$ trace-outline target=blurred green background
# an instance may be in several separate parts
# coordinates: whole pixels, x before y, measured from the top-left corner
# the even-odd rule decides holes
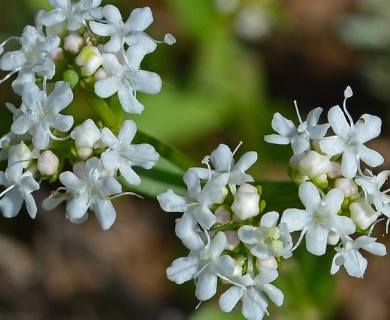
[[[119,7],[125,20],[133,8],[151,6],[155,22],[148,30],[154,39],[162,39],[165,33],[171,33],[178,39],[174,46],[159,45],[156,51],[146,57],[142,65],[143,69],[158,72],[163,80],[162,92],[156,96],[139,95],[146,109],[142,115],[133,117],[139,128],[160,140],[175,146],[198,163],[220,143],[227,143],[233,150],[240,141],[244,142],[238,153],[255,150],[259,153],[259,162],[250,170],[257,180],[288,180],[285,168],[291,152],[287,147],[265,145],[262,136],[271,132],[271,117],[277,111],[296,122],[293,100],[297,100],[302,116],[318,105],[326,109],[342,102],[344,89],[350,84],[355,94],[349,102],[349,110],[355,119],[367,112],[382,116],[384,136],[376,141],[374,147],[388,159],[389,147],[386,125],[389,119],[390,79],[382,62],[389,60],[388,31],[384,26],[390,24],[390,11],[384,8],[386,1],[369,1],[373,6],[365,6],[355,0],[159,0],[103,0],[103,4],[114,4]],[[236,313],[222,315],[215,306],[216,300],[203,304],[195,312],[194,284],[189,283],[179,287],[165,279],[165,269],[176,257],[187,254],[174,236],[174,219],[178,216],[162,213],[154,201],[128,199],[117,202],[118,220],[109,231],[102,232],[94,218],[82,225],[72,225],[66,220],[62,211],[39,213],[36,221],[31,221],[24,212],[11,221],[0,217],[0,318],[21,320],[40,319],[97,319],[172,320],[189,319],[196,320],[243,319],[238,308]],[[331,256],[320,258],[298,252],[298,259],[284,263],[277,284],[285,293],[285,305],[281,308],[270,307],[270,319],[388,319],[390,296],[388,276],[382,274],[380,282],[375,275],[389,267],[389,258],[370,259],[369,272],[364,280],[345,279],[343,270],[338,278],[329,276]],[[14,0],[1,3],[0,36],[3,40],[12,35],[20,35],[25,25],[33,23],[34,13],[41,8],[49,8],[46,0]],[[19,105],[21,101],[11,92],[9,80],[0,86],[1,101]],[[9,131],[11,117],[4,105],[1,115],[1,133]],[[361,30],[380,33],[374,40]],[[381,89],[375,82],[379,71]],[[371,23],[367,16],[384,23]],[[44,191],[36,197],[43,200]],[[372,10],[375,5],[383,9]]]

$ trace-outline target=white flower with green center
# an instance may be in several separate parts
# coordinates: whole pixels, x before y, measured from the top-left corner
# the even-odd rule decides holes
[[[382,256],[386,255],[386,248],[384,244],[379,243],[375,242],[376,238],[364,235],[354,240],[347,236],[342,238],[342,247],[335,248],[336,252],[337,252],[333,259],[331,269],[331,274],[335,274],[339,270],[340,266],[344,266],[348,274],[355,277],[362,278],[364,274],[368,264],[367,259],[363,257],[359,251],[362,249],[371,253],[378,256]]]
[[[188,192],[183,196],[175,194],[171,189],[157,196],[159,202],[162,209],[167,212],[184,212],[183,218],[188,215],[193,219],[198,222],[203,229],[208,230],[215,224],[217,220],[215,214],[209,209],[215,204],[222,204],[228,192],[225,186],[226,186],[228,179],[228,174],[220,174],[213,177],[202,187],[198,176],[194,170],[190,169],[185,173],[183,178],[188,188]]]
[[[11,127],[11,131],[16,134],[22,135],[28,132],[32,135],[32,141],[35,148],[39,150],[45,149],[49,145],[50,138],[55,139],[59,139],[51,133],[51,128],[55,129],[61,132],[66,132],[71,129],[74,121],[72,115],[63,115],[59,113],[68,106],[73,99],[73,93],[68,83],[63,81],[60,81],[55,84],[54,90],[47,96],[45,91],[41,91],[35,83],[28,83],[24,85],[22,96],[23,103],[20,108],[22,112],[14,121]]]
[[[237,150],[240,145],[232,152],[228,146],[224,144],[220,144],[210,155],[211,156],[205,158],[204,163],[208,164],[209,159],[213,166],[213,170],[210,168],[191,168],[196,171],[200,178],[206,180],[213,174],[224,173],[229,173],[229,179],[228,183],[233,193],[237,192],[236,191],[236,185],[242,185],[248,182],[252,182],[254,181],[253,177],[245,172],[247,170],[256,162],[258,157],[256,152],[252,151],[246,152],[236,163],[233,157]]]
[[[132,56],[127,54],[127,63],[121,64],[118,59],[114,54],[108,53],[103,54],[103,63],[102,65],[107,75],[106,77],[97,81],[94,86],[95,92],[100,98],[107,98],[117,93],[120,102],[125,112],[139,114],[143,112],[144,106],[136,99],[136,92],[138,91],[150,94],[157,94],[161,89],[162,84],[160,76],[155,73],[138,69],[139,65],[132,64],[133,60],[137,60],[137,63],[143,58],[145,50],[141,50],[141,54],[142,58],[138,55]]]
[[[120,183],[112,176],[107,175],[99,159],[97,158],[90,158],[84,165],[83,177],[76,176],[73,172],[67,171],[61,173],[59,179],[65,187],[66,191],[62,196],[53,195],[44,201],[43,206],[46,210],[52,209],[63,200],[67,200],[66,213],[69,220],[75,223],[79,223],[85,221],[88,216],[88,209],[94,211],[99,223],[104,230],[110,229],[116,218],[116,213],[111,201],[112,197],[116,197],[122,193],[122,188]]]
[[[104,167],[109,170],[118,170],[126,181],[130,184],[137,185],[141,184],[141,180],[137,173],[131,168],[134,166],[138,166],[146,169],[150,169],[155,165],[159,158],[159,156],[154,147],[146,143],[140,144],[133,144],[131,143],[136,133],[137,129],[135,122],[131,120],[125,120],[117,137],[108,128],[104,128],[101,132],[101,140],[108,148],[108,150],[102,153],[101,157]]]
[[[1,57],[0,64],[0,69],[10,72],[0,83],[14,74],[18,72],[18,77],[13,81],[12,86],[16,93],[21,94],[25,82],[34,82],[36,74],[48,79],[54,78],[55,70],[55,65],[50,55],[60,44],[60,38],[53,35],[46,37],[33,26],[25,26],[22,37],[19,40],[21,46],[20,50],[8,52]]]
[[[344,199],[344,195],[342,191],[336,188],[331,190],[322,198],[316,186],[310,182],[303,182],[299,188],[299,196],[306,209],[306,210],[290,208],[285,210],[280,221],[287,224],[287,229],[291,232],[302,230],[301,235],[295,247],[299,245],[304,235],[306,236],[306,247],[309,252],[316,255],[323,255],[326,251],[327,242],[329,233],[332,231],[341,236],[351,234],[355,232],[356,226],[349,217],[337,215],[340,209]]]
[[[0,193],[0,209],[4,217],[15,217],[19,212],[24,202],[26,203],[26,207],[29,214],[32,218],[35,218],[37,211],[37,207],[34,199],[31,193],[39,189],[39,184],[33,177],[32,173],[28,171],[23,172],[20,167],[19,170],[8,170],[0,172],[0,185],[3,185],[6,189]]]
[[[61,25],[61,27],[57,30],[61,30],[66,27],[69,31],[75,31],[82,27],[86,25],[86,21],[94,19],[101,18],[101,9],[99,6],[102,0],[80,0],[74,3],[70,0],[49,0],[50,4],[55,8],[48,12],[41,13],[39,17],[39,23],[47,27],[51,27]]]
[[[200,250],[196,251],[191,251],[188,257],[177,258],[166,271],[168,279],[175,282],[177,284],[181,284],[189,280],[194,279],[196,280],[196,287],[195,296],[201,301],[207,300],[214,296],[217,290],[218,277],[225,277],[233,274],[235,266],[235,262],[233,258],[227,255],[221,255],[223,252],[227,244],[227,240],[225,234],[222,232],[218,232],[213,239]]]
[[[151,9],[148,7],[134,9],[130,15],[126,22],[124,22],[118,8],[112,5],[105,5],[102,11],[105,21],[103,22],[91,21],[89,25],[92,31],[98,35],[108,37],[111,39],[104,45],[105,51],[115,53],[121,51],[125,42],[131,41],[131,37],[135,34],[145,37],[149,37],[143,32],[153,21],[153,17]]]
[[[238,231],[238,236],[241,241],[251,247],[251,253],[255,256],[263,260],[267,260],[271,257],[277,257],[282,256],[285,258],[291,257],[292,239],[285,222],[278,225],[279,214],[276,212],[268,212],[262,216],[258,227],[247,225],[242,226]]]
[[[353,95],[350,87],[347,87],[344,94],[345,97],[343,105],[344,113],[339,106],[335,106],[330,109],[328,113],[328,120],[336,136],[324,137],[319,143],[320,149],[330,157],[342,155],[341,166],[341,173],[347,178],[351,179],[356,175],[357,171],[361,172],[360,167],[360,161],[362,161],[371,167],[376,167],[380,165],[384,162],[384,158],[376,151],[368,148],[364,144],[380,135],[382,121],[379,117],[367,114],[362,115],[354,125],[353,121],[346,108],[346,100]],[[345,114],[348,118],[348,122],[345,116]]]
[[[361,186],[364,192],[365,198],[367,202],[374,205],[376,210],[378,214],[382,213],[390,218],[390,196],[386,193],[389,190],[382,191],[382,187],[388,179],[390,175],[390,170],[381,171],[378,175],[374,175],[370,170],[366,169],[363,175],[356,178],[354,180],[357,185]]]
[[[316,108],[309,112],[306,121],[302,122],[297,105],[296,110],[300,124],[297,128],[291,120],[287,119],[279,113],[275,113],[272,120],[271,127],[279,134],[272,134],[264,136],[264,140],[269,143],[286,145],[291,144],[294,154],[299,154],[311,149],[310,140],[318,140],[324,137],[329,127],[329,124],[318,124],[319,119],[323,109],[321,108]]]
[[[269,268],[263,268],[260,272],[254,279],[248,274],[241,276],[234,275],[231,277],[227,277],[230,283],[235,284],[220,296],[219,301],[219,306],[223,312],[231,312],[232,310],[241,299],[242,302],[242,313],[245,318],[249,320],[260,320],[267,313],[268,301],[266,294],[270,300],[278,306],[282,305],[284,301],[284,295],[282,291],[270,283],[278,277],[277,270]]]

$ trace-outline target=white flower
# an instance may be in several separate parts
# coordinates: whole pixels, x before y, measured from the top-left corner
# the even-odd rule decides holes
[[[99,223],[104,230],[110,229],[116,218],[116,213],[111,201],[111,197],[119,194],[123,191],[120,183],[114,177],[104,175],[104,170],[99,159],[94,157],[86,161],[82,178],[77,177],[73,172],[67,171],[61,173],[59,179],[66,189],[66,193],[62,196],[55,194],[48,198],[43,203],[43,208],[49,210],[56,206],[63,200],[67,200],[67,204],[66,208],[67,218],[74,223],[79,223],[85,221],[88,216],[87,210],[90,209],[95,212]]]
[[[310,148],[310,139],[315,140],[323,139],[329,127],[329,124],[324,124],[318,125],[318,121],[323,110],[322,108],[316,108],[309,113],[306,121],[302,122],[297,107],[296,108],[300,124],[297,129],[292,121],[285,118],[279,113],[275,113],[272,120],[271,126],[278,134],[265,135],[264,140],[269,143],[280,144],[284,145],[287,144],[291,144],[294,154],[299,154],[311,149]]]
[[[69,115],[63,115],[58,113],[68,106],[73,99],[73,93],[68,83],[63,81],[58,81],[55,85],[54,89],[48,97],[45,92],[40,90],[34,83],[29,83],[25,84],[22,94],[22,103],[21,108],[22,114],[16,118],[11,127],[12,132],[20,135],[29,132],[33,135],[32,140],[34,147],[40,150],[46,148],[49,143],[50,138],[57,139],[50,130],[52,128],[62,132],[68,131],[73,125],[73,117]]]
[[[238,236],[243,243],[250,245],[251,249],[250,252],[255,256],[263,260],[267,260],[271,257],[277,257],[282,256],[285,258],[291,257],[292,239],[287,227],[286,223],[282,223],[277,227],[277,223],[280,215],[276,212],[268,212],[262,216],[258,227],[247,225],[242,226],[238,231]]]
[[[66,28],[71,31],[75,31],[85,25],[85,21],[101,17],[101,8],[98,8],[102,0],[80,0],[72,4],[72,0],[49,0],[50,4],[55,8],[48,12],[44,12],[40,17],[40,23],[47,27],[51,27],[55,26],[59,24],[66,24]],[[58,29],[62,31],[62,27]]]
[[[334,248],[337,252],[333,259],[331,269],[331,274],[335,274],[343,264],[348,274],[355,277],[362,278],[364,274],[367,267],[368,262],[362,255],[359,251],[361,249],[365,250],[373,254],[378,256],[382,256],[386,255],[386,248],[383,244],[375,242],[377,239],[365,235],[360,237],[355,240],[347,236],[342,238],[343,242],[343,246],[339,248]]]
[[[27,210],[31,218],[35,218],[37,211],[37,207],[34,199],[31,193],[34,191],[39,189],[39,184],[33,177],[30,171],[23,172],[21,168],[18,170],[8,170],[0,172],[0,184],[7,188],[0,194],[0,209],[4,217],[16,217],[25,201]]]
[[[60,38],[57,36],[50,36],[46,37],[39,32],[34,26],[26,26],[20,39],[21,49],[19,50],[5,53],[1,58],[0,63],[0,68],[5,71],[11,71],[9,75],[3,79],[7,79],[14,73],[19,72],[18,77],[12,84],[13,88],[16,93],[20,94],[23,88],[25,82],[35,82],[35,73],[50,80],[55,75],[55,65],[50,56],[51,52],[57,49],[60,44]]]
[[[222,311],[229,312],[235,307],[239,300],[242,300],[242,313],[245,318],[249,320],[261,320],[266,312],[267,314],[268,301],[264,293],[278,306],[282,305],[284,300],[284,296],[282,291],[270,283],[278,277],[278,272],[274,269],[266,268],[261,270],[260,274],[253,279],[247,274],[243,276],[236,276],[228,277],[228,279],[232,279],[233,286],[223,293],[219,299],[219,305]]]
[[[303,182],[299,188],[299,197],[307,210],[297,209],[286,209],[282,215],[281,222],[286,223],[289,231],[291,232],[303,230],[297,244],[298,246],[304,234],[306,237],[306,247],[309,252],[316,255],[323,255],[326,250],[328,234],[332,231],[340,235],[347,235],[352,234],[355,230],[355,225],[350,218],[343,216],[337,214],[344,199],[344,195],[342,191],[336,188],[331,190],[322,198],[316,186],[310,182]]]
[[[228,174],[220,174],[210,179],[202,189],[202,187],[198,175],[191,169],[184,174],[184,181],[188,188],[188,192],[183,196],[176,195],[171,189],[157,196],[157,198],[162,209],[167,212],[184,212],[183,218],[188,215],[200,224],[202,228],[208,230],[217,222],[216,217],[210,209],[211,206],[215,204],[221,204],[227,195],[227,191],[225,186],[228,180]]]
[[[235,193],[235,185],[242,185],[248,182],[252,182],[254,181],[253,177],[245,173],[257,160],[257,153],[253,151],[247,152],[240,158],[238,162],[234,162],[234,155],[240,145],[232,152],[228,146],[224,144],[220,144],[210,155],[209,157],[205,157],[204,163],[208,164],[209,159],[214,168],[214,170],[202,168],[191,168],[195,170],[201,179],[207,180],[210,174],[223,173],[229,173],[229,179],[228,183],[233,193]]]
[[[101,140],[109,149],[101,154],[103,166],[109,170],[118,170],[124,178],[129,184],[137,185],[141,183],[141,179],[132,168],[134,166],[139,166],[148,169],[152,168],[158,160],[159,156],[154,147],[148,144],[131,144],[137,130],[135,122],[131,120],[124,121],[117,138],[108,128],[103,128],[101,135]]]
[[[123,47],[124,43],[131,40],[132,34],[140,34],[147,38],[147,36],[142,33],[153,21],[152,10],[148,7],[134,9],[125,23],[123,20],[118,8],[112,5],[105,5],[102,11],[103,15],[106,20],[104,23],[93,21],[89,23],[91,30],[95,33],[102,36],[110,36],[110,40],[106,43],[104,47],[107,52],[119,52]]]
[[[390,205],[389,207],[390,200],[390,196],[384,192],[381,191],[382,186],[384,185],[390,175],[390,170],[386,170],[381,172],[377,175],[373,175],[370,170],[366,169],[364,175],[356,177],[355,180],[356,184],[362,187],[366,199],[369,203],[374,205],[376,210],[378,214],[382,213],[389,217],[390,217]]]
[[[382,164],[384,160],[382,156],[376,151],[368,148],[363,144],[380,135],[382,121],[379,117],[367,114],[362,115],[355,125],[346,109],[346,99],[352,96],[352,90],[348,86],[344,94],[345,97],[343,106],[344,108],[344,114],[339,106],[335,106],[330,109],[328,113],[328,120],[336,136],[324,137],[319,143],[321,150],[329,156],[342,155],[341,170],[343,175],[347,178],[353,178],[358,170],[360,171],[360,159],[372,168]],[[345,115],[345,113],[348,118],[348,123]]]
[[[227,255],[221,255],[225,248],[227,243],[226,235],[222,232],[218,232],[209,244],[208,242],[201,251],[191,251],[189,256],[176,259],[166,271],[168,279],[178,284],[181,284],[189,280],[194,279],[196,280],[196,288],[195,295],[201,302],[209,299],[215,295],[217,288],[218,276],[227,276],[232,275],[235,267],[235,262],[233,258]]]
[[[104,60],[103,63],[103,67],[106,72],[107,76],[100,80],[96,81],[94,87],[97,95],[102,98],[107,98],[118,92],[119,101],[126,112],[140,114],[144,108],[142,104],[136,99],[136,92],[138,91],[150,94],[157,94],[161,89],[162,83],[160,77],[155,73],[142,70],[139,70],[139,65],[135,66],[131,65],[133,57],[129,56],[127,57],[131,64],[121,64],[118,60],[116,56],[110,53],[102,54]]]

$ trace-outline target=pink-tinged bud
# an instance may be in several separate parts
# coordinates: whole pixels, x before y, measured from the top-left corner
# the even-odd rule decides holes
[[[224,232],[227,239],[226,249],[230,250],[234,250],[240,243],[240,240],[238,236],[236,231],[226,231]]]
[[[44,176],[51,176],[55,174],[58,168],[59,160],[57,156],[50,150],[45,150],[47,151],[42,152],[38,158],[37,165],[37,167],[40,173]]]
[[[84,44],[84,39],[80,35],[76,33],[73,33],[64,38],[64,49],[74,54],[78,54],[83,46]]]
[[[335,180],[335,187],[339,189],[343,192],[345,197],[348,198],[358,193],[358,188],[356,184],[353,180],[345,178],[339,178]]]

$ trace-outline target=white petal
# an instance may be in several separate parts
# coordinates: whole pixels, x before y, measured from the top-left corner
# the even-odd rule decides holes
[[[118,152],[112,151],[106,151],[102,153],[101,158],[103,165],[107,170],[115,170],[118,168],[120,160],[120,156]]]
[[[239,238],[243,243],[250,244],[255,244],[258,242],[257,233],[257,227],[245,225],[239,228],[238,233],[237,233]]]
[[[99,223],[103,230],[108,230],[116,220],[116,213],[111,201],[104,199],[99,199],[95,201],[94,206],[95,213],[97,217]]]
[[[345,148],[342,158],[341,169],[342,173],[346,178],[351,179],[356,175],[358,163],[357,156],[354,152],[354,151],[349,148],[347,148],[346,150]]]
[[[158,195],[157,198],[162,209],[167,212],[183,212],[186,210],[187,206],[187,202],[185,198],[176,194],[170,189],[165,192]]]
[[[168,279],[176,283],[177,284],[181,284],[187,281],[192,279],[199,270],[199,259],[194,257],[182,257],[174,260],[171,266],[167,268],[166,272]]]
[[[216,294],[217,286],[217,276],[210,272],[203,272],[199,275],[196,287],[195,295],[200,301],[204,301],[209,299],[215,295]]]
[[[144,31],[153,21],[153,17],[151,9],[149,7],[146,7],[142,8],[137,8],[132,11],[128,19],[125,24],[127,30],[136,31]]]
[[[359,156],[361,160],[371,167],[376,167],[383,164],[384,163],[384,159],[382,155],[378,152],[374,150],[370,149],[363,145],[359,147]]]
[[[117,92],[120,85],[120,81],[118,78],[114,77],[109,77],[97,81],[94,86],[95,92],[99,97],[103,98],[107,98],[111,96]]]
[[[264,291],[270,299],[275,305],[280,306],[283,304],[284,300],[284,295],[282,291],[273,285],[271,284],[266,284],[263,289]]]
[[[269,228],[271,227],[275,227],[279,218],[279,213],[274,211],[272,211],[263,215],[260,221],[260,226]]]
[[[138,185],[141,183],[141,179],[135,171],[134,171],[129,163],[130,162],[126,160],[122,160],[119,165],[119,170],[124,179],[130,184],[134,185]]]
[[[121,104],[124,110],[125,111],[129,113],[141,114],[144,108],[144,106],[138,101],[134,95],[132,88],[130,88],[124,85],[119,86],[118,95]]]
[[[219,299],[219,305],[220,309],[224,312],[231,312],[243,295],[245,290],[244,288],[237,286],[233,286],[230,288],[221,295]]]
[[[325,254],[326,250],[327,243],[327,239],[329,232],[329,230],[320,225],[309,228],[308,228],[308,229],[306,233],[306,247],[309,252],[315,255],[319,256]]]
[[[340,154],[344,151],[346,147],[345,142],[343,139],[337,136],[332,136],[330,137],[326,137],[319,141],[319,144],[321,151],[331,157],[335,155]]]
[[[313,183],[309,182],[305,182],[300,185],[299,190],[299,197],[307,210],[310,212],[314,212],[320,205],[322,200],[318,190],[316,186]]]
[[[328,120],[335,134],[338,136],[345,138],[347,137],[350,131],[350,125],[347,121],[343,112],[339,106],[334,106],[329,110],[328,115]]]
[[[141,70],[139,70],[134,77],[134,84],[135,90],[149,94],[156,94],[160,92],[162,86],[162,82],[160,77],[157,73]]]
[[[281,220],[282,223],[286,223],[288,228],[289,232],[295,232],[293,231],[303,230],[306,225],[311,221],[311,215],[309,214],[304,210],[290,208],[292,209],[286,209],[283,213]]]
[[[378,117],[373,115],[365,114],[360,117],[360,118],[355,125],[355,130],[356,138],[359,142],[364,143],[377,137],[378,137],[381,131],[382,120]]]
[[[279,113],[275,113],[273,117],[271,125],[274,130],[282,136],[291,137],[297,134],[298,133],[296,128],[294,124],[291,120],[289,120],[284,117]]]

